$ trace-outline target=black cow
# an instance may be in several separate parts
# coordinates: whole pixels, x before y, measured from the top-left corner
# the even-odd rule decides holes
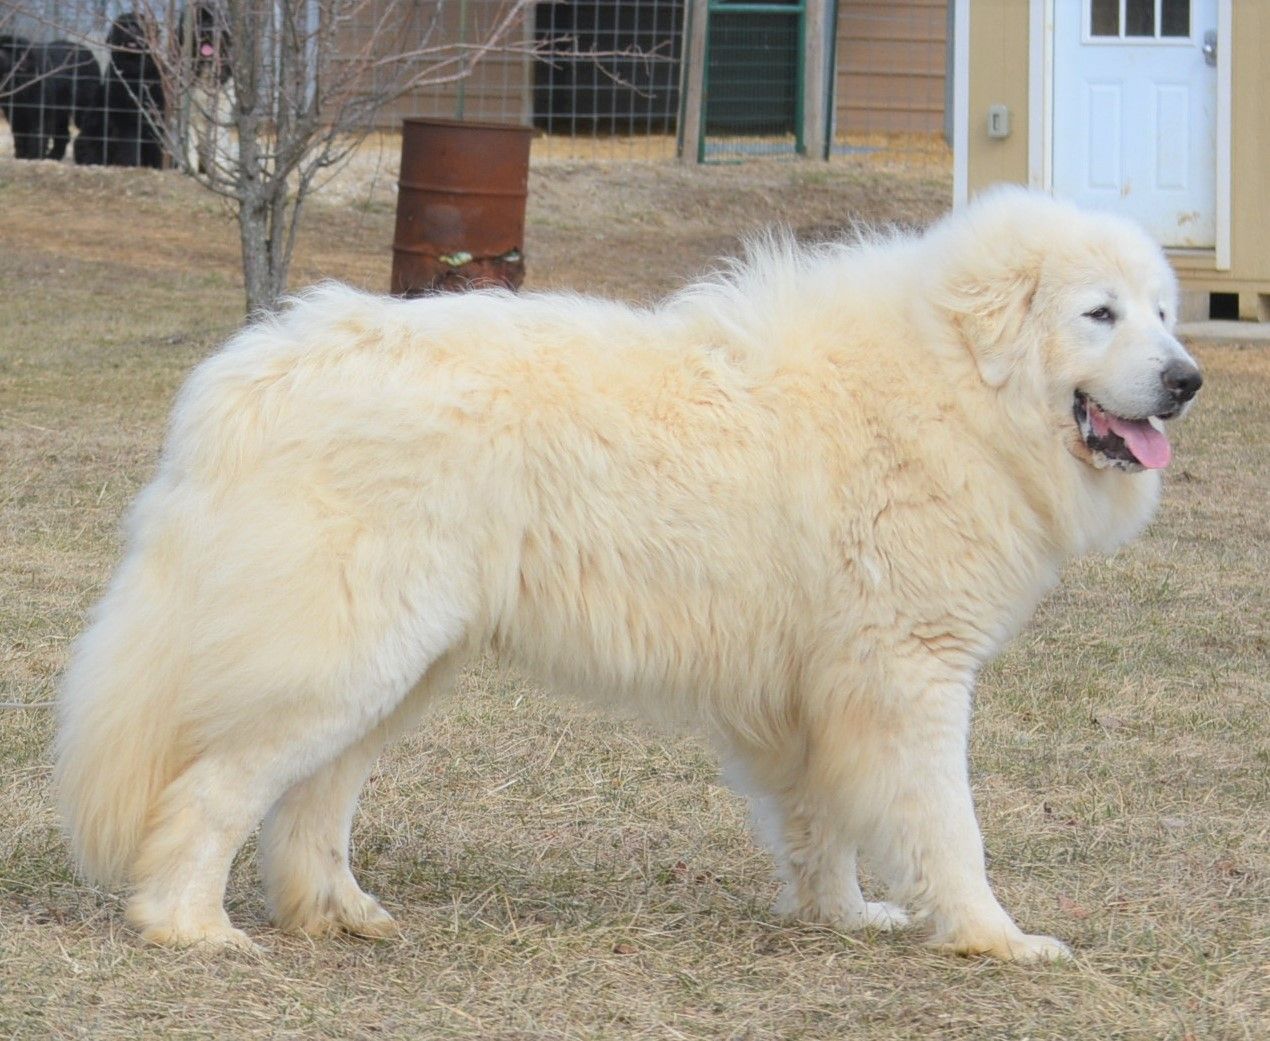
[[[88,49],[63,40],[34,45],[23,37],[4,35],[0,37],[0,108],[7,118],[13,135],[15,158],[62,160],[69,140],[71,123],[81,130],[90,112],[100,107],[102,88],[99,67]]]

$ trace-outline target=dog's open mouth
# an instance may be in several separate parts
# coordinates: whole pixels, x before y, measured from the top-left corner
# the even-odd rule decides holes
[[[1163,420],[1171,418],[1174,413],[1135,420],[1118,416],[1104,409],[1084,392],[1076,390],[1073,404],[1073,414],[1081,436],[1091,455],[1095,466],[1112,467],[1132,472],[1144,469],[1161,469],[1169,464],[1173,450],[1163,429]]]

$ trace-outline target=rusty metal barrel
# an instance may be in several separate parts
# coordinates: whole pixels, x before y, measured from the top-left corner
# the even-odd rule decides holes
[[[392,294],[410,296],[489,284],[517,289],[524,280],[523,238],[528,181],[528,162],[532,127],[435,119],[406,119],[403,125],[402,154],[393,251]]]

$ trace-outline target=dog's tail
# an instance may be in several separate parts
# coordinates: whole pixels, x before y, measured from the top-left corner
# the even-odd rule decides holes
[[[54,778],[69,842],[78,867],[87,878],[107,885],[127,877],[157,799],[184,763],[179,688],[185,663],[173,634],[173,619],[182,613],[174,600],[181,592],[144,549],[133,546],[97,610],[93,622],[76,643],[60,690]]]

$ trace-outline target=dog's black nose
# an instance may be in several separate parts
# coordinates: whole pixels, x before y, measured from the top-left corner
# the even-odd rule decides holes
[[[1164,386],[1179,404],[1184,403],[1192,399],[1202,386],[1203,379],[1199,369],[1191,363],[1178,361],[1171,364],[1163,371],[1161,378]]]

